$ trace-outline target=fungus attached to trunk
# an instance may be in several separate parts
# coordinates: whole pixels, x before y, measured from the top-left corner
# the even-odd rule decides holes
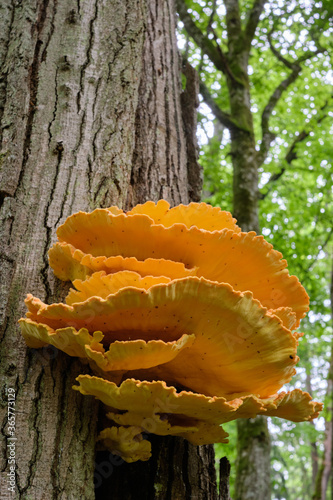
[[[81,375],[75,388],[83,394],[96,397],[107,406],[107,417],[114,423],[102,432],[97,440],[127,461],[146,460],[150,457],[150,443],[143,438],[143,433],[180,436],[197,445],[226,441],[227,435],[220,424],[239,418],[250,418],[260,414],[284,418],[297,422],[316,418],[322,405],[312,401],[308,394],[299,390],[277,393],[285,383],[290,381],[296,370],[298,339],[302,334],[295,330],[308,309],[308,296],[296,277],[289,275],[281,254],[256,233],[242,233],[230,214],[202,203],[170,208],[166,201],[161,200],[156,204],[150,201],[125,213],[117,207],[72,215],[57,231],[59,240],[50,251],[50,263],[59,278],[73,281],[74,289],[70,290],[65,304],[46,305],[29,294],[27,301],[27,317],[20,320],[21,329],[28,346],[36,348],[50,344],[89,363],[95,376]]]
[[[317,418],[322,405],[312,401],[308,394],[296,389],[289,393],[276,394],[268,399],[263,399],[253,395],[242,396],[228,400],[222,397],[208,397],[201,394],[185,391],[177,393],[175,388],[168,386],[162,381],[149,382],[127,379],[119,386],[109,381],[87,375],[82,375],[77,378],[79,385],[73,387],[82,394],[95,396],[107,406],[113,408],[113,412],[107,414],[108,418],[120,425],[135,428],[141,428],[143,432],[150,432],[160,435],[176,435],[187,438],[192,444],[208,444],[216,442],[226,442],[227,434],[223,431],[221,424],[240,418],[252,418],[259,414],[273,416],[277,416],[297,422]]]
[[[98,209],[90,213],[79,212],[70,217],[57,231],[60,242],[55,244],[50,251],[50,262],[58,277],[69,279],[81,278],[86,273],[102,270],[110,273],[120,269],[108,259],[121,256],[122,260],[135,257],[137,261],[136,271],[141,274],[140,267],[144,267],[147,259],[166,260],[176,262],[184,266],[184,271],[214,281],[229,283],[235,290],[242,291],[250,290],[255,298],[268,308],[291,307],[296,314],[298,323],[308,309],[308,296],[296,277],[288,274],[286,261],[281,259],[281,253],[274,250],[271,244],[267,243],[262,236],[258,236],[253,232],[241,233],[238,227],[231,229],[221,223],[218,230],[211,231],[205,228],[202,215],[200,227],[195,226],[192,219],[190,228],[180,218],[178,223],[168,227],[158,224],[148,215],[141,213],[115,215],[106,209]],[[169,276],[168,267],[164,266],[160,275]],[[207,223],[207,228],[212,226]]]

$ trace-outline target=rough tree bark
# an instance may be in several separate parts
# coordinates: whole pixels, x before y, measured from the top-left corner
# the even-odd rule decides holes
[[[267,424],[267,418],[261,416],[247,420],[241,419],[237,421],[238,436],[237,449],[236,475],[235,496],[235,500],[266,500],[270,498],[270,461],[267,465],[267,457],[270,458],[270,441]]]
[[[0,345],[1,363],[0,372],[2,393],[1,422],[0,491],[7,493],[8,451],[7,389],[16,390],[15,493],[7,498],[88,500],[94,498],[95,439],[97,430],[98,403],[89,398],[82,397],[71,389],[76,376],[86,370],[78,361],[52,349],[35,350],[27,349],[18,330],[17,321],[26,311],[22,300],[29,291],[49,303],[63,299],[69,286],[54,278],[48,266],[47,251],[55,239],[55,229],[71,213],[115,204],[126,209],[149,198],[156,200],[162,197],[175,204],[200,197],[200,172],[195,158],[193,132],[194,108],[189,105],[195,84],[194,74],[187,76],[189,94],[183,98],[183,114],[180,100],[179,63],[175,41],[174,9],[172,0],[97,0],[81,2],[76,0],[4,0],[0,6],[0,117],[1,265],[0,296],[1,330]],[[148,498],[217,498],[212,447],[194,447],[179,439],[156,439],[152,461],[135,468],[115,461],[110,483],[96,490],[96,498],[136,498],[146,490]],[[101,470],[99,462],[95,472],[95,482]],[[132,483],[123,481],[124,477],[132,478]]]

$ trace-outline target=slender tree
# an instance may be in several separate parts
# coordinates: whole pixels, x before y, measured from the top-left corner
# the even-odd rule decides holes
[[[0,490],[8,492],[9,453],[7,399],[15,390],[15,498],[62,499],[95,498],[93,477],[95,473],[96,498],[135,499],[144,494],[146,499],[217,498],[212,446],[196,448],[177,438],[155,440],[151,462],[129,466],[108,455],[99,456],[95,467],[95,442],[98,418],[98,403],[71,390],[76,376],[86,370],[78,361],[50,348],[39,350],[27,349],[18,331],[17,320],[25,313],[24,298],[28,291],[48,303],[63,300],[68,287],[53,277],[48,265],[47,252],[54,240],[56,227],[74,212],[115,205],[127,209],[139,202],[164,198],[175,204],[199,199],[201,186],[200,170],[197,163],[195,137],[196,77],[189,67],[185,67],[186,89],[181,95],[178,54],[176,49],[174,4],[172,0],[96,0],[89,2],[58,0],[5,0],[0,7],[0,63],[1,273],[1,384],[4,398],[1,408],[2,449]]]

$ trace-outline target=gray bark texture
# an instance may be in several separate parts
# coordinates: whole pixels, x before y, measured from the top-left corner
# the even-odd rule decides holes
[[[55,229],[73,212],[114,205],[127,209],[139,202],[164,198],[174,204],[200,198],[200,170],[194,153],[196,146],[194,135],[183,124],[189,118],[191,131],[195,114],[188,104],[194,90],[187,86],[183,98],[187,104],[182,106],[178,56],[176,47],[174,8],[172,0],[91,0],[2,0],[0,7],[0,245],[0,299],[1,331],[0,337],[1,425],[0,484],[1,498],[36,500],[69,500],[103,498],[217,499],[212,447],[193,447],[182,439],[153,439],[153,456],[150,462],[140,464],[133,472],[115,456],[95,462],[95,441],[98,423],[98,403],[73,391],[72,386],[77,375],[88,370],[80,362],[50,348],[39,350],[26,349],[16,321],[25,313],[24,298],[28,291],[48,303],[62,301],[69,286],[55,279],[48,265],[47,251],[56,238]],[[8,492],[9,453],[8,396],[14,389],[16,394],[15,407],[15,493]],[[132,484],[122,482],[124,477],[131,478]]]
[[[236,471],[235,500],[267,500],[271,497],[270,492],[270,461],[267,465],[267,459],[270,455],[270,442],[267,425],[267,418],[260,416],[253,419],[239,419],[237,422],[238,434]]]

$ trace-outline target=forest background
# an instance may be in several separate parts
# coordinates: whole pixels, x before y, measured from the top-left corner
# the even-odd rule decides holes
[[[255,143],[258,180],[259,219],[262,234],[287,260],[291,274],[298,276],[310,296],[310,311],[302,325],[304,334],[299,347],[300,362],[295,376],[287,389],[301,388],[308,391],[316,400],[325,401],[325,410],[317,421],[298,424],[272,418],[268,423],[271,440],[271,486],[273,499],[320,499],[331,498],[332,493],[329,481],[332,465],[332,311],[331,289],[333,257],[332,144],[332,122],[333,112],[332,83],[333,7],[329,1],[279,1],[188,0],[178,2],[179,24],[179,45],[184,61],[188,61],[199,72],[200,84],[199,129],[200,161],[204,168],[204,200],[225,210],[233,209],[233,178],[235,174],[235,154],[233,147],[235,126],[246,129],[248,119]],[[233,113],[230,80],[235,77],[232,54],[240,54],[252,36],[252,40],[245,72],[236,74],[235,84],[242,83],[250,95],[249,114],[243,121]],[[237,463],[237,423],[232,422],[225,426],[230,435],[230,445],[216,445],[217,459],[226,455],[232,464]],[[231,467],[231,495],[233,499],[237,467]],[[238,442],[238,455],[242,445]]]

